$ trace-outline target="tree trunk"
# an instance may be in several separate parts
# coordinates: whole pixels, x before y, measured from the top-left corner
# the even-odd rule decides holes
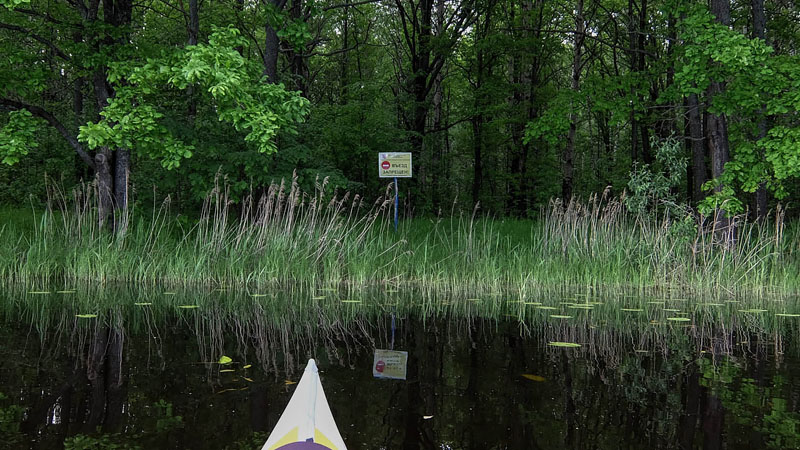
[[[302,96],[307,96],[308,87],[309,71],[307,62],[307,58],[303,55],[304,49],[297,50],[292,47],[289,52],[289,59],[291,71],[293,77],[295,89],[301,92]],[[290,17],[296,21],[302,18],[302,14],[303,0],[293,0],[290,12]],[[345,50],[345,55],[348,53]]]
[[[753,34],[755,38],[766,41],[766,18],[764,4],[764,0],[752,0],[751,5],[752,9],[753,29]],[[767,194],[765,182],[761,182],[756,191],[756,215],[758,220],[762,220],[766,218],[767,210]],[[767,135],[767,128],[766,107],[762,106],[760,113],[761,117],[758,124],[758,140],[764,139]],[[760,156],[763,161],[764,156],[762,151]]]
[[[730,159],[727,117],[723,114],[717,114],[709,113],[707,127],[708,140],[712,166],[712,176],[718,180],[723,174],[725,165]],[[711,0],[711,11],[717,22],[726,26],[730,24],[730,0]],[[721,233],[722,239],[726,244],[732,241],[731,233],[728,229],[729,221],[723,208],[715,213],[717,228]],[[708,90],[709,103],[713,103],[715,97],[725,91],[725,86],[723,80],[713,80]],[[719,192],[723,189],[723,185],[718,185],[715,190]]]
[[[702,185],[707,181],[706,154],[705,150],[702,117],[699,110],[700,105],[696,94],[692,94],[687,97],[687,116],[689,135],[689,139],[692,156],[692,201],[695,203],[699,202],[703,197]]]
[[[569,117],[570,121],[566,147],[562,156],[562,198],[566,203],[572,198],[573,194],[574,172],[574,157],[578,115],[576,111],[578,105],[573,101],[571,105]],[[583,0],[578,0],[576,5],[575,30],[573,41],[574,43],[571,82],[571,89],[576,96],[580,88],[580,80],[582,65],[582,49],[585,37],[585,24],[583,14],[583,8],[584,4]]]
[[[265,45],[263,57],[264,71],[268,83],[277,83],[277,65],[279,50],[279,39],[277,35],[277,32],[268,21],[265,24]],[[269,3],[276,9],[280,7],[280,0],[269,0]]]
[[[198,41],[199,27],[199,11],[198,0],[189,0],[189,12],[188,35],[188,45],[192,46],[197,45]],[[189,99],[188,114],[190,122],[193,122],[197,112],[197,102],[195,96],[194,86],[190,85],[187,91],[187,95]]]

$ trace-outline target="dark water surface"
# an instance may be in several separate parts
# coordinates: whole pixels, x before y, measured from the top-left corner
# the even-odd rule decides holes
[[[777,315],[798,313],[796,298],[757,300],[631,297],[620,295],[578,295],[561,293],[484,295],[473,299],[409,292],[355,292],[301,289],[263,293],[219,291],[175,292],[110,289],[58,293],[56,288],[34,290],[8,286],[0,297],[0,448],[125,449],[129,448],[258,449],[289,400],[307,358],[317,358],[327,398],[349,449],[606,449],[685,448],[721,449],[800,448],[800,362],[797,339],[800,317]],[[372,376],[373,350],[392,345],[391,315],[395,314],[394,348],[409,352],[407,381],[376,380]],[[573,348],[553,347],[552,341],[580,344]],[[232,358],[232,364],[216,364],[223,355]]]

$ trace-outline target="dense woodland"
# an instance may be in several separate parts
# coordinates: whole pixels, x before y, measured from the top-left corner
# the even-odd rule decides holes
[[[101,212],[124,207],[131,201],[147,204],[168,195],[185,210],[196,208],[221,174],[228,180],[234,200],[295,172],[301,186],[310,191],[326,177],[330,186],[374,198],[384,191],[388,182],[377,177],[377,152],[413,151],[415,178],[401,183],[401,198],[410,214],[447,214],[454,203],[499,215],[532,216],[552,198],[584,197],[593,192],[627,193],[629,210],[642,211],[666,204],[760,214],[800,194],[800,58],[800,9],[790,0],[712,0],[708,3],[682,0],[129,0],[0,0],[0,204],[43,202],[49,179],[68,188],[83,181],[97,183]]]

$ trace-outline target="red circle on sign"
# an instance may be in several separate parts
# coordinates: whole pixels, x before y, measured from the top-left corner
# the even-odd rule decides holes
[[[375,368],[377,372],[382,373],[385,367],[385,362],[381,360],[379,360],[376,364]]]
[[[391,167],[391,163],[388,161],[384,161],[381,163],[381,167],[385,170],[389,169]]]

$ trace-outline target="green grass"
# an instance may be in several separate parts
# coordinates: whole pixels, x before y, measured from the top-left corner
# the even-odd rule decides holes
[[[224,188],[217,188],[209,197],[199,219],[190,222],[170,212],[168,202],[118,218],[117,233],[99,225],[90,192],[52,200],[53,208],[34,212],[0,211],[0,280],[24,283],[125,282],[151,286],[198,286],[266,288],[278,284],[303,283],[315,286],[365,286],[410,287],[447,292],[513,293],[518,299],[543,288],[587,289],[622,288],[638,292],[678,290],[684,292],[715,292],[719,295],[794,293],[800,284],[800,233],[796,226],[786,226],[780,213],[760,225],[736,218],[736,244],[716,241],[720,234],[698,218],[632,217],[617,199],[592,198],[585,202],[553,203],[535,220],[502,220],[455,213],[449,218],[404,220],[396,234],[391,227],[390,196],[369,203],[357,198],[324,196],[322,185],[315,194],[304,194],[293,184],[272,186],[259,203],[249,199],[234,211]]]

